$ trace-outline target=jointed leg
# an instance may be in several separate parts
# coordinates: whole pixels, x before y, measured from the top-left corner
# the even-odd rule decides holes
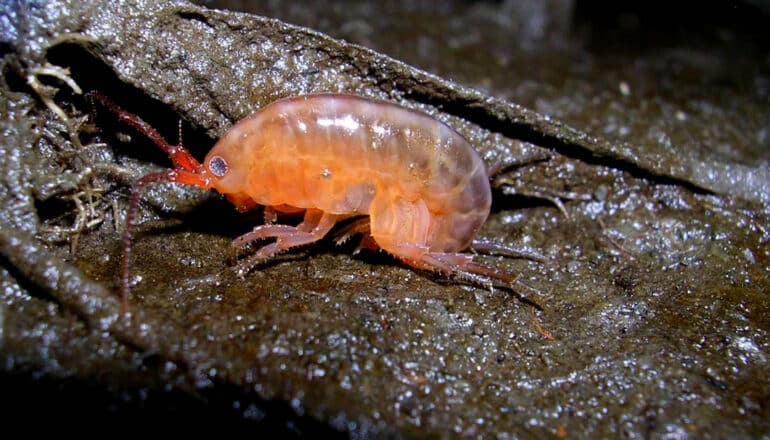
[[[518,274],[511,273],[475,262],[470,254],[456,253],[435,253],[426,253],[422,258],[421,262],[434,270],[438,270],[443,272],[457,275],[463,278],[478,284],[488,286],[494,284],[492,280],[497,280],[509,285],[515,284],[518,279]]]
[[[370,217],[363,217],[355,220],[339,229],[334,236],[335,241],[339,245],[345,242],[356,235],[361,235],[362,237],[354,253],[358,253],[362,249],[367,249],[372,251],[376,251],[380,249],[376,242],[371,235],[370,224]]]
[[[279,253],[291,248],[312,243],[321,239],[332,229],[338,219],[337,215],[326,213],[319,210],[309,209],[306,213],[303,222],[296,226],[284,225],[267,225],[257,226],[254,230],[235,239],[233,245],[236,249],[257,240],[273,238],[277,240],[260,248],[239,268],[238,273],[243,274],[255,265],[262,261],[272,257]]]
[[[538,308],[542,308],[539,303],[520,291],[521,287],[541,295],[540,291],[519,279],[519,275],[475,262],[470,254],[456,253],[450,253],[430,252],[425,254],[417,261],[406,259],[405,261],[411,265],[425,270],[441,272],[454,275],[480,286],[492,288],[498,281],[509,287],[518,286],[514,292],[522,299],[530,303]]]
[[[307,210],[304,217],[303,222],[296,226],[277,224],[267,224],[255,227],[252,231],[238,237],[233,241],[232,246],[237,249],[242,247],[255,241],[270,238],[276,238],[294,235],[300,232],[307,232],[311,231],[317,227],[324,214],[321,210]]]
[[[544,263],[548,260],[543,256],[535,252],[517,249],[507,245],[486,239],[477,239],[472,242],[470,248],[474,251],[484,254],[491,255],[500,255],[515,258],[521,258]]]

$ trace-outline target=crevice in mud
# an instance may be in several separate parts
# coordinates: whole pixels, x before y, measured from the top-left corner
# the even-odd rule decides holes
[[[210,22],[210,16],[202,13],[196,10],[182,10],[175,13],[179,18],[185,20],[199,22],[212,30],[217,28]]]
[[[510,111],[495,104],[491,106],[477,100],[472,97],[464,96],[456,90],[451,90],[446,93],[436,93],[422,92],[416,89],[409,89],[408,97],[422,103],[433,106],[449,114],[469,121],[493,132],[499,133],[507,137],[524,141],[546,148],[568,157],[590,164],[622,170],[633,176],[656,184],[681,186],[697,194],[713,194],[713,192],[685,179],[657,174],[625,159],[595,152],[575,141],[571,141],[570,137],[576,134],[572,128],[553,127],[554,133],[545,133],[531,124],[514,122],[507,119],[503,115]],[[558,134],[557,130],[565,130]]]
[[[489,213],[498,213],[504,211],[512,211],[526,209],[545,207],[551,208],[554,207],[553,203],[546,199],[533,196],[518,194],[511,194],[507,193],[501,188],[492,188],[492,205]]]
[[[122,148],[122,154],[166,167],[170,164],[168,157],[143,135],[125,124],[121,123],[111,111],[94,102],[86,95],[90,91],[97,91],[108,97],[122,108],[140,117],[161,133],[170,144],[178,144],[180,115],[172,107],[149,96],[141,90],[122,82],[111,68],[86,48],[75,43],[63,43],[50,48],[47,53],[48,60],[52,63],[70,69],[71,76],[83,90],[84,95],[72,97],[74,104],[84,112],[90,113],[98,128],[95,136],[99,138],[104,137],[110,139],[110,146],[130,145],[130,149]],[[203,128],[182,119],[183,144],[197,157],[203,157],[213,143]],[[127,143],[125,134],[131,139]]]
[[[657,174],[623,158],[591,151],[583,142],[570,138],[582,134],[569,127],[550,126],[548,133],[538,129],[535,122],[513,122],[507,114],[512,111],[502,103],[486,103],[450,86],[443,91],[441,85],[430,81],[412,84],[416,80],[391,66],[385,68],[389,72],[379,72],[405,90],[408,98],[437,108],[444,112],[469,121],[482,127],[510,138],[532,143],[589,164],[604,166],[625,171],[634,176],[657,184],[681,186],[697,194],[712,194],[713,192],[685,179]],[[72,43],[63,43],[49,49],[48,57],[51,62],[71,69],[72,76],[84,90],[96,90],[108,96],[127,111],[138,115],[159,131],[171,143],[177,143],[179,115],[168,106],[148,96],[144,92],[121,81],[113,71],[86,48]],[[169,161],[152,143],[129,127],[119,123],[108,110],[96,108],[96,118],[103,133],[128,133],[132,139],[132,150],[125,153],[144,161],[165,165]],[[193,155],[200,158],[206,153],[213,142],[202,128],[183,123],[184,139],[207,139],[206,143],[188,142]],[[95,107],[87,102],[82,102],[84,109]],[[534,113],[521,118],[536,117]],[[370,75],[374,73],[369,65]]]

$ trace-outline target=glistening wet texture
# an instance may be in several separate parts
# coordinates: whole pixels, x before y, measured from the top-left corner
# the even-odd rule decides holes
[[[246,206],[257,204],[280,210],[282,205],[320,211],[333,224],[352,216],[368,215],[372,240],[370,248],[384,250],[393,255],[438,271],[424,256],[428,252],[458,253],[466,250],[489,214],[491,195],[487,168],[473,147],[456,132],[428,115],[383,101],[367,99],[348,94],[313,94],[276,101],[235,125],[208,153],[202,167],[190,176],[197,186],[214,188],[238,205],[247,194]],[[215,158],[231,165],[223,175],[215,175],[209,162]],[[306,216],[304,221],[305,231],[316,230],[322,221]],[[474,275],[484,275],[458,263],[456,269]],[[300,235],[284,236],[288,245]],[[272,236],[267,225],[260,233]],[[285,228],[277,232],[285,235]]]
[[[395,436],[499,436],[758,437],[770,431],[767,206],[757,204],[766,188],[766,151],[744,143],[770,114],[761,94],[768,77],[766,64],[752,64],[727,50],[714,54],[727,66],[753,66],[752,94],[722,82],[719,94],[752,106],[743,122],[728,100],[708,99],[703,113],[683,112],[695,129],[671,130],[682,122],[667,95],[649,91],[636,100],[637,83],[606,80],[614,86],[596,100],[591,79],[603,72],[591,67],[613,58],[641,71],[639,82],[670,81],[669,90],[682,90],[679,80],[653,52],[634,61],[593,51],[589,61],[538,60],[549,81],[520,80],[532,66],[507,65],[508,75],[489,76],[494,99],[364,49],[276,21],[171,3],[88,4],[53,3],[2,5],[2,170],[0,174],[0,293],[0,354],[8,398],[18,403],[6,420],[18,421],[47,411],[65,425],[87,430],[104,413],[131,420],[167,416],[166,408],[209,416],[186,421],[193,426],[216,421],[310,437],[338,429],[344,434]],[[96,87],[149,121],[174,143],[179,115],[184,117],[185,144],[200,158],[231,123],[280,97],[315,91],[344,91],[388,99],[429,112],[466,136],[489,164],[515,160],[529,163],[496,178],[493,213],[479,235],[544,254],[548,263],[480,256],[478,260],[521,273],[525,282],[540,290],[541,312],[502,289],[491,292],[411,270],[388,257],[326,242],[288,254],[238,279],[229,263],[231,239],[261,221],[261,213],[240,215],[223,200],[189,189],[162,185],[148,189],[135,249],[131,320],[120,318],[116,273],[121,252],[120,229],[130,182],[148,170],[169,164],[147,141],[100,110],[91,124],[92,106],[65,82],[68,77],[85,89]],[[470,79],[485,66],[483,48],[505,55],[510,34],[497,40],[455,47],[475,47],[441,57],[441,75]],[[693,158],[690,146],[697,142],[740,146],[726,155],[742,161],[744,184],[721,178],[720,169],[736,166],[732,158]],[[468,11],[449,3],[441,14],[458,14],[449,25],[513,13],[509,4],[485,3]],[[593,136],[498,98],[514,97],[542,111],[558,107],[561,116]],[[695,63],[704,59],[698,48],[669,48],[667,56]],[[611,140],[630,106],[634,124],[622,146]],[[660,133],[668,134],[670,154],[658,156],[645,146]],[[95,395],[92,408],[60,404],[63,396]],[[699,80],[682,86],[694,95],[712,89]],[[706,181],[681,170],[683,163],[693,164]],[[716,66],[712,71],[731,79],[733,70]],[[422,22],[417,8],[401,15]]]

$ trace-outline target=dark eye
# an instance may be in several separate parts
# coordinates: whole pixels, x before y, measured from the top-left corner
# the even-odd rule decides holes
[[[210,159],[209,164],[209,168],[214,175],[219,177],[223,177],[228,171],[228,166],[226,161],[221,157],[219,156],[215,156]]]

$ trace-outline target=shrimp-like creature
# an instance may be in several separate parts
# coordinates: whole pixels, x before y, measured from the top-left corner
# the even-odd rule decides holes
[[[510,285],[517,282],[518,275],[473,261],[471,253],[464,253],[489,215],[492,198],[487,168],[479,155],[461,135],[445,124],[424,113],[387,102],[346,94],[314,94],[292,97],[273,102],[231,127],[200,163],[181,145],[170,145],[159,133],[138,117],[123,110],[101,94],[92,93],[98,100],[117,114],[121,120],[145,134],[167,153],[175,168],[145,175],[136,182],[128,213],[121,281],[123,308],[127,308],[132,227],[141,189],[155,182],[172,182],[214,189],[225,196],[241,213],[264,205],[268,222],[235,239],[233,245],[237,249],[258,240],[275,239],[254,252],[242,267],[241,273],[287,249],[315,242],[327,235],[339,221],[353,219],[340,231],[343,237],[362,235],[361,247],[386,251],[413,268],[455,275],[486,287],[496,281]],[[304,220],[296,226],[271,223],[278,214],[304,214]]]

